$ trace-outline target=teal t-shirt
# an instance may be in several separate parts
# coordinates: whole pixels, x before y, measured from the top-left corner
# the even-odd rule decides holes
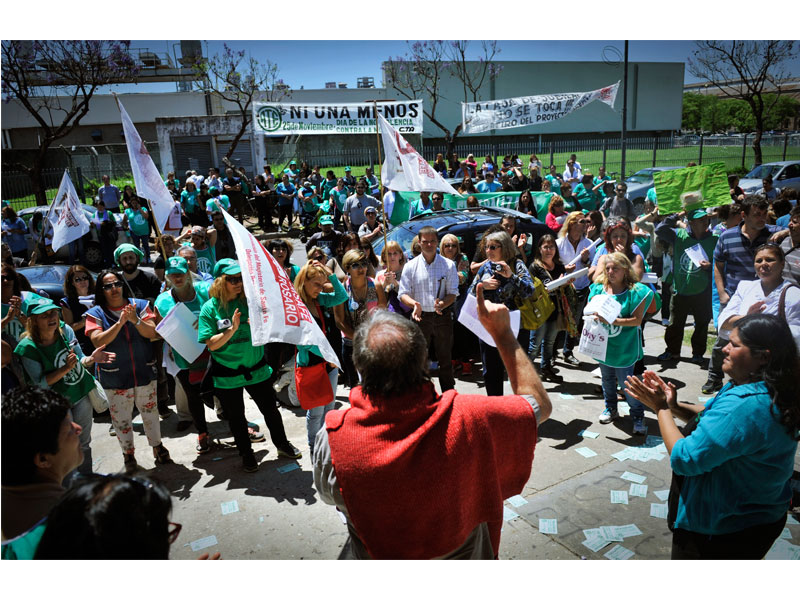
[[[215,198],[211,198],[206,201],[206,211],[212,213],[219,210],[217,206],[215,201],[219,201],[220,204],[224,207],[226,211],[230,211],[230,201],[227,195],[220,195]]]
[[[317,197],[312,195],[315,193],[311,190],[300,189],[300,196],[302,200],[302,208],[304,212],[308,213],[312,213],[316,214],[317,210],[319,209],[319,205],[317,201]]]
[[[187,190],[183,190],[181,193],[181,202],[183,206],[185,212],[194,212],[196,208],[197,204],[197,198],[199,194],[197,190],[190,192]]]
[[[334,200],[339,211],[339,212],[343,212],[344,208],[348,195],[346,187],[340,191],[337,187],[330,191],[330,197]]]
[[[595,176],[593,180],[593,186],[595,186],[602,182],[609,181],[612,179],[607,175],[606,175],[601,178],[599,176]],[[602,187],[597,190],[597,192],[601,197],[605,199],[606,195],[604,192]]]
[[[598,362],[607,366],[617,368],[623,368],[631,366],[643,357],[643,350],[638,327],[624,326],[625,327],[602,325],[608,332],[608,341],[606,359]],[[623,306],[619,318],[630,318],[637,308],[645,301],[649,304],[652,291],[641,283],[635,283],[632,288],[613,297]],[[603,285],[595,282],[590,288],[589,300],[595,296],[606,294]]]
[[[135,210],[129,208],[124,210],[127,217],[130,231],[134,234],[140,236],[149,234],[149,227],[148,220],[149,212],[146,208],[142,208],[141,211],[133,211]],[[142,212],[143,210],[145,214],[143,216]]]
[[[200,281],[194,283],[195,297],[192,301],[183,302],[191,311],[198,318],[203,305],[209,298],[208,293],[209,283]],[[163,319],[177,304],[172,290],[167,290],[159,295],[156,299],[154,304],[160,315]],[[194,363],[190,363],[185,359],[176,351],[172,348],[172,354],[176,364],[182,370],[190,369],[195,370],[205,368],[208,360],[201,355]],[[194,324],[197,333],[198,323],[197,319]]]
[[[216,257],[214,247],[208,246],[202,250],[195,249],[197,257],[197,269],[199,272],[211,274],[216,263]],[[183,246],[191,246],[191,243],[184,243]]]
[[[646,195],[646,199],[652,201],[656,206],[657,204],[657,199],[656,190],[654,186],[653,188],[649,189]]]
[[[588,189],[580,182],[573,191],[573,197],[577,200],[580,205],[581,209],[593,210],[597,210],[601,203],[600,195],[597,192],[593,192],[591,188]]]
[[[561,183],[557,177],[548,174],[545,177],[546,180],[550,181],[551,187],[551,192],[556,194],[561,195],[560,188]]]
[[[673,257],[678,257],[673,267],[673,284],[676,293],[684,296],[695,295],[704,292],[711,283],[712,269],[705,270],[695,265],[686,253],[687,249],[699,243],[711,261],[719,236],[711,234],[700,240],[692,237],[687,229],[679,228],[675,230],[676,236],[674,243]]]
[[[229,303],[223,308],[218,299],[211,297],[203,306],[200,312],[198,330],[198,341],[205,342],[213,336],[223,331],[218,326],[218,322],[226,319],[231,320],[237,307],[241,314],[240,326],[230,340],[220,349],[210,352],[215,361],[226,367],[234,369],[241,367],[253,367],[263,359],[265,350],[265,346],[254,346],[252,342],[250,326],[248,322],[249,312],[246,301],[240,297]],[[249,380],[243,375],[223,376],[213,375],[214,386],[224,389],[237,388],[262,382],[270,377],[272,370],[269,365],[265,362],[262,367],[254,371],[248,370],[251,376]]]

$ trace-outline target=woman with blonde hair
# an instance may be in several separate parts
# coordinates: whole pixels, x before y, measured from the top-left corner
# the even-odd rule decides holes
[[[598,419],[600,423],[607,424],[619,418],[617,407],[617,387],[623,385],[629,376],[633,375],[635,363],[643,357],[643,349],[640,331],[645,312],[652,298],[652,291],[646,286],[638,282],[639,277],[628,257],[623,252],[614,252],[606,255],[602,270],[598,271],[594,284],[590,287],[589,300],[598,295],[611,296],[622,307],[618,317],[610,323],[596,313],[586,317],[587,323],[591,317],[601,323],[608,337],[605,359],[599,359],[605,408]],[[644,423],[644,405],[629,394],[627,390],[623,393],[630,407],[634,434],[646,435],[647,427]]]
[[[348,274],[343,284],[348,296],[348,301],[334,306],[334,313],[337,326],[342,334],[342,345],[343,369],[349,387],[353,389],[358,383],[358,376],[352,361],[353,345],[353,340],[357,327],[367,318],[368,314],[377,308],[386,308],[387,304],[386,296],[383,287],[375,285],[375,281],[367,275],[368,261],[365,253],[361,249],[347,250],[342,259],[342,268]]]
[[[455,320],[463,303],[470,280],[470,262],[465,254],[461,251],[459,238],[453,234],[448,233],[443,236],[440,242],[439,251],[442,256],[453,261],[456,265],[459,280],[458,295],[454,303],[457,309],[452,313]],[[474,345],[474,336],[456,319],[453,326],[453,345],[452,360],[454,369],[461,368],[464,375],[470,375],[472,371],[472,358],[476,353],[472,352]]]
[[[264,346],[253,346],[249,321],[249,312],[239,264],[231,259],[222,259],[215,264],[213,274],[216,278],[209,290],[209,300],[205,302],[200,312],[198,327],[198,341],[206,344],[211,354],[211,373],[216,395],[220,402],[227,419],[242,461],[244,471],[250,473],[258,470],[258,464],[252,449],[244,407],[243,392],[245,388],[263,415],[272,440],[281,456],[292,459],[301,458],[301,452],[290,443],[286,435],[273,387],[268,382],[273,370],[268,365]]]
[[[301,268],[294,282],[295,289],[317,324],[327,336],[326,320],[323,313],[323,307],[333,307],[347,301],[348,293],[331,270],[318,260],[312,260]],[[313,457],[315,437],[323,424],[326,414],[334,408],[336,390],[338,383],[338,366],[328,362],[325,366],[328,375],[332,392],[327,403],[308,409],[306,413],[307,434],[310,453]],[[326,362],[318,346],[314,345],[297,345],[296,365],[298,368],[313,367]],[[333,287],[333,292],[327,293],[323,291],[327,284]]]
[[[387,309],[392,312],[395,312],[405,317],[409,317],[411,313],[411,309],[407,307],[400,301],[398,296],[399,284],[403,268],[407,261],[405,254],[398,242],[390,240],[384,247],[381,253],[381,263],[384,267],[378,271],[375,278],[376,284],[384,290],[387,298]]]
[[[560,231],[557,246],[560,257],[565,264],[573,263],[575,271],[590,267],[595,252],[591,242],[585,235],[587,225],[591,222],[588,216],[581,211],[572,211],[567,217]],[[575,279],[573,283],[576,294],[577,301],[575,314],[579,333],[582,329],[583,319],[582,314],[588,295],[591,282],[587,274]],[[576,366],[580,364],[573,354],[574,347],[579,343],[579,338],[566,335],[563,348],[564,361],[571,365]]]
[[[447,177],[448,171],[447,166],[442,154],[438,153],[434,162],[433,166],[434,170],[442,175],[442,177]]]

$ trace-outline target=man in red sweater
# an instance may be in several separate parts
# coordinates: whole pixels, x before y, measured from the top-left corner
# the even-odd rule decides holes
[[[495,397],[459,394],[453,389],[438,396],[427,374],[427,346],[418,325],[391,312],[378,311],[355,332],[353,360],[363,380],[351,393],[349,410],[331,411],[317,437],[313,459],[315,486],[324,502],[334,505],[346,515],[350,537],[348,558],[403,559],[461,558],[497,559],[504,499],[521,492],[530,475],[538,427],[551,413],[551,402],[531,363],[511,331],[507,307],[484,301],[481,283],[477,288],[479,319],[496,344],[507,371],[514,395]]]

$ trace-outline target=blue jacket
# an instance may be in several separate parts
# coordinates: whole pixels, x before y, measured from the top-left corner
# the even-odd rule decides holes
[[[116,360],[111,363],[97,365],[100,382],[105,389],[128,389],[146,385],[156,378],[154,346],[152,342],[141,335],[132,323],[127,322],[114,340],[106,346],[106,351],[116,353]],[[85,315],[93,317],[102,324],[104,332],[117,322],[118,318],[99,306],[95,306],[86,311]],[[128,303],[135,302],[138,315],[144,312],[148,306],[147,300],[129,298]]]
[[[729,382],[706,406],[694,431],[674,445],[670,458],[673,472],[686,476],[681,491],[675,523],[675,527],[702,534],[713,535],[732,533],[757,525],[773,523],[786,513],[792,496],[790,482],[793,472],[797,441],[790,436],[771,407],[771,399],[764,381],[734,386]]]

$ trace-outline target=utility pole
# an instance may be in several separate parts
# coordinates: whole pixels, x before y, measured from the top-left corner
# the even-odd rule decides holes
[[[621,139],[621,157],[620,176],[624,182],[625,177],[626,155],[627,112],[628,80],[628,41],[625,39],[624,46],[624,59],[623,66],[624,70],[623,79],[623,99],[622,116]]]

